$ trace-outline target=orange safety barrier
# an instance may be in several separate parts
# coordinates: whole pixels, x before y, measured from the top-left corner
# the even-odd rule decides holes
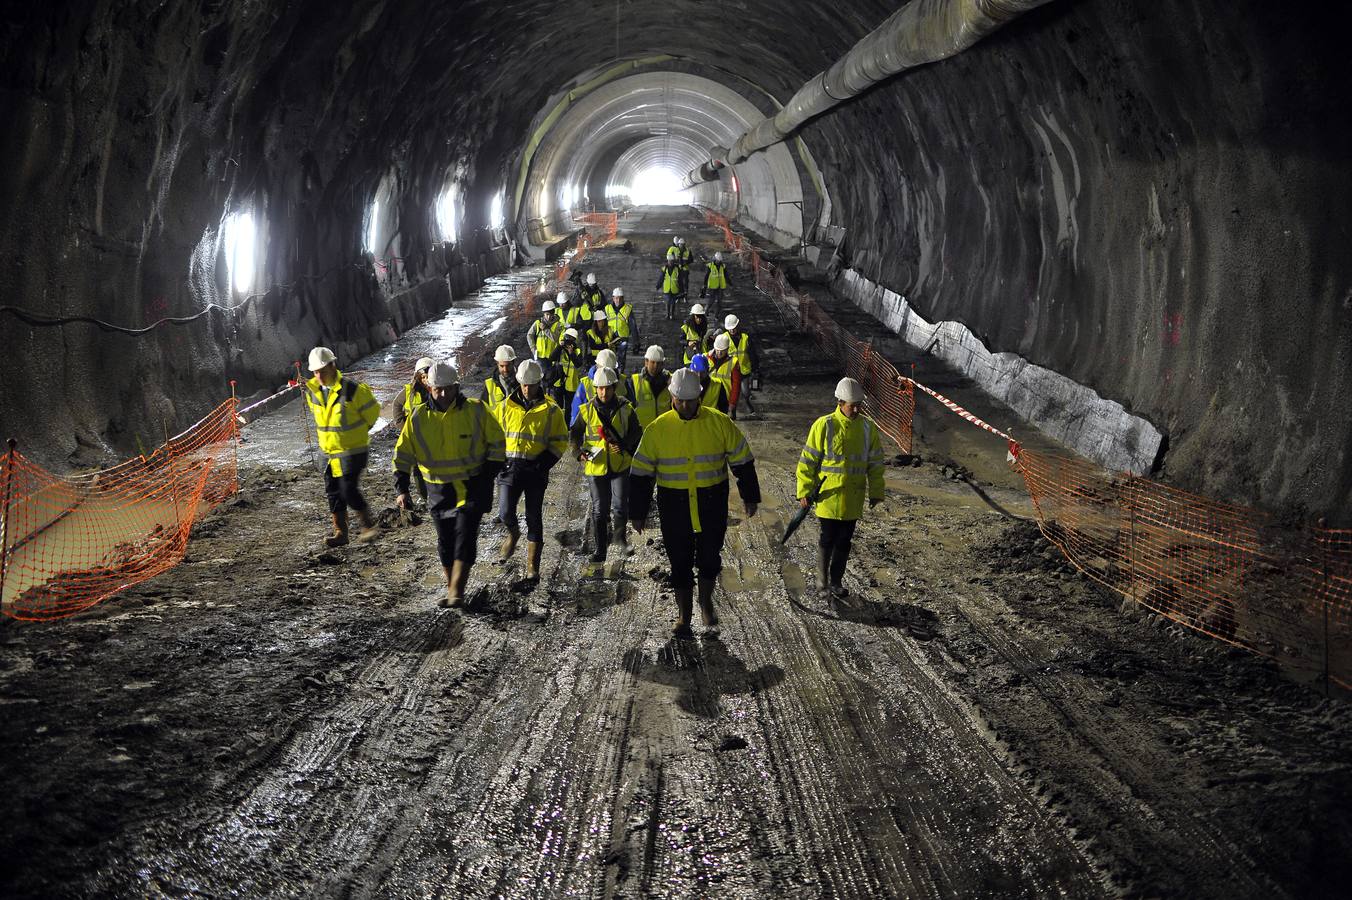
[[[574,222],[585,226],[591,231],[597,244],[616,239],[618,232],[618,214],[613,212],[576,212],[571,215]]]
[[[1004,440],[1034,504],[1040,530],[1076,568],[1103,585],[1180,625],[1280,661],[1285,666],[1352,690],[1352,530],[1279,528],[1262,512],[1216,501],[1138,476],[1107,473],[1086,460],[1034,452],[937,392],[896,372],[895,368],[839,327],[811,298],[792,291],[780,272],[732,228],[728,218],[706,210],[706,220],[722,230],[726,244],[755,275],[756,287],[781,306],[791,298],[798,308],[800,329],[810,334],[829,356],[844,360],[846,372],[865,384],[869,413],[905,452],[910,452],[916,387],[956,414]]]
[[[190,530],[199,517],[237,491],[237,404],[233,396],[196,424],[152,452],[94,473],[59,476],[28,459],[11,443],[0,465],[0,611],[16,619],[47,620],[70,616],[178,564],[185,552]]]

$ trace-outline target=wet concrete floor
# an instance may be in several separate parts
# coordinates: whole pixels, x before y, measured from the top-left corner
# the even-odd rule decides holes
[[[735,501],[719,594],[722,635],[671,640],[673,606],[658,538],[644,533],[617,579],[581,579],[586,489],[576,466],[557,466],[547,496],[545,578],[537,587],[521,580],[522,559],[493,566],[499,532],[486,526],[467,612],[438,610],[443,588],[429,526],[392,527],[374,544],[324,551],[325,510],[319,476],[308,466],[294,406],[250,426],[240,496],[201,522],[182,566],[77,618],[49,625],[0,624],[0,893],[6,896],[755,897],[1107,896],[1251,897],[1331,895],[1351,875],[1352,717],[1345,704],[1284,680],[1265,663],[1145,616],[1075,575],[1040,535],[999,442],[921,408],[919,466],[889,465],[888,500],[862,520],[847,578],[851,602],[832,605],[809,589],[817,527],[810,520],[786,548],[778,538],[794,507],[792,473],[808,424],[830,407],[835,364],[783,326],[737,271],[730,306],[770,350],[760,416],[741,420],[756,455],[766,503],[750,520]],[[690,209],[641,209],[623,223],[636,250],[599,249],[583,267],[638,302],[643,337],[676,349],[677,324],[662,320],[654,290],[659,253],[675,230],[712,253],[715,237]],[[500,316],[502,294],[471,299],[359,367],[446,352]],[[367,495],[381,507],[392,504],[389,428],[376,437]],[[949,373],[954,399],[1004,416]],[[855,330],[870,324],[839,303],[831,308]]]

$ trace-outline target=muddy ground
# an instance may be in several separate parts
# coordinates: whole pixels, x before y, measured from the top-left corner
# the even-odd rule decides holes
[[[558,466],[548,494],[545,580],[525,591],[517,560],[504,569],[491,564],[500,532],[486,527],[467,612],[437,609],[443,591],[429,524],[394,523],[375,544],[325,551],[321,481],[302,452],[278,458],[294,407],[251,426],[270,454],[245,451],[241,494],[199,523],[182,566],[78,616],[55,624],[0,623],[0,896],[760,897],[1073,896],[1271,897],[1340,895],[1352,874],[1352,716],[1346,703],[1283,679],[1267,662],[1148,617],[1077,575],[1041,537],[999,442],[921,405],[917,465],[889,465],[887,502],[865,516],[847,578],[854,602],[835,608],[808,589],[817,527],[810,521],[785,549],[778,538],[793,508],[792,470],[809,421],[829,408],[835,370],[804,339],[784,333],[770,306],[739,283],[731,304],[770,348],[762,417],[742,421],[757,457],[766,503],[751,520],[735,504],[721,588],[722,636],[671,641],[672,601],[659,544],[645,533],[618,580],[580,580],[586,489],[575,466]],[[627,223],[637,252],[601,251],[590,260],[604,287],[621,284],[638,300],[646,331],[675,349],[674,323],[660,322],[652,291],[658,247],[675,226],[712,249],[714,236],[679,210],[654,210]],[[388,507],[390,433],[379,433],[368,495]],[[923,358],[921,374],[998,420],[1002,412]],[[869,322],[837,304],[836,312],[858,332]]]

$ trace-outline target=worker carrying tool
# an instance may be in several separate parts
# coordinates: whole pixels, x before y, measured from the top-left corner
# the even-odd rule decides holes
[[[484,381],[484,393],[483,400],[490,410],[495,411],[518,386],[514,372],[516,356],[514,349],[509,345],[504,344],[497,347],[494,354],[495,372]]]
[[[638,323],[631,305],[625,301],[623,288],[617,287],[612,292],[610,304],[605,307],[609,328],[618,340],[616,348],[618,359],[617,373],[623,378],[627,362],[627,354],[630,346],[639,343]]]
[[[739,317],[730,313],[723,319],[724,333],[729,339],[729,352],[736,361],[741,376],[740,387],[735,396],[730,398],[731,407],[735,410],[740,400],[744,400],[748,410],[753,416],[757,415],[752,399],[753,392],[759,389],[760,373],[758,349],[750,334],[745,330]]]
[[[618,355],[612,350],[606,349],[599,352],[595,362],[581,379],[571,401],[571,406],[566,410],[567,420],[570,426],[576,419],[582,405],[596,397],[594,378],[602,368],[616,369]],[[622,377],[616,387],[617,396],[632,401],[628,382]]]
[[[534,357],[538,361],[550,357],[560,342],[564,327],[556,313],[556,303],[551,300],[546,300],[541,307],[541,318],[534,321],[527,331],[526,336]]]
[[[678,302],[685,300],[685,292],[681,285],[680,272],[680,266],[675,248],[670,248],[667,253],[666,261],[660,270],[656,288],[664,297],[666,306],[666,319],[674,321]]]
[[[441,361],[430,368],[428,379],[432,392],[432,402],[416,411],[406,422],[396,442],[393,463],[397,506],[410,509],[409,483],[414,466],[420,469],[428,486],[428,509],[436,530],[438,552],[447,584],[447,596],[440,602],[443,607],[461,607],[470,573],[475,560],[481,517],[492,507],[494,479],[505,462],[505,438],[500,424],[483,402],[465,396],[460,390],[457,370]]]
[[[709,307],[715,316],[720,315],[724,291],[730,288],[730,282],[727,276],[726,266],[721,252],[716,252],[712,260],[708,262],[705,282],[700,292],[700,299],[709,298]]]
[[[336,355],[329,347],[316,347],[309,352],[308,365],[314,377],[305,382],[305,401],[315,421],[320,450],[326,455],[327,461],[324,471],[325,492],[331,514],[333,532],[323,541],[327,547],[340,547],[349,543],[348,510],[356,512],[363,529],[356,540],[366,543],[378,536],[379,530],[370,514],[368,505],[360,490],[360,478],[369,458],[369,432],[379,418],[379,404],[368,386],[353,379],[344,377],[336,365]]]
[[[671,410],[671,396],[668,388],[670,377],[664,368],[665,353],[660,345],[649,345],[645,353],[643,370],[630,376],[630,398],[634,405],[641,425],[645,428],[660,415]]]
[[[600,573],[612,542],[622,548],[627,546],[626,522],[629,476],[632,456],[640,441],[642,430],[632,404],[616,394],[620,379],[613,368],[606,367],[598,370],[594,376],[595,396],[581,406],[570,431],[572,452],[583,463],[591,493],[591,520],[594,548],[584,576],[592,577]]]
[[[810,429],[798,463],[796,475],[796,495],[803,510],[814,503],[821,530],[818,553],[817,588],[824,593],[828,591],[833,601],[848,597],[843,578],[857,521],[861,517],[866,496],[870,507],[882,501],[884,494],[884,469],[881,433],[875,422],[861,411],[866,394],[858,381],[847,377],[839,381],[835,389],[836,411],[817,419]]]
[[[536,360],[524,360],[516,369],[515,378],[519,386],[494,412],[505,435],[506,462],[498,478],[498,517],[508,531],[500,548],[499,563],[506,564],[513,554],[521,535],[517,513],[518,503],[524,495],[527,545],[526,579],[538,580],[543,544],[543,503],[550,471],[568,450],[568,432],[562,409],[544,392],[542,367]]]
[[[683,342],[683,356],[684,364],[688,366],[695,355],[706,353],[709,348],[709,326],[706,313],[706,307],[702,304],[696,303],[690,307],[690,314],[681,326],[681,334]]]
[[[689,636],[698,568],[699,604],[704,625],[712,630],[718,623],[712,600],[721,566],[721,553],[728,522],[728,470],[733,471],[747,517],[753,517],[762,498],[751,450],[739,427],[726,416],[701,404],[698,375],[684,368],[671,376],[672,410],[658,417],[644,432],[633,459],[630,482],[629,517],[636,531],[642,533],[649,514],[655,485],[662,538],[671,568],[671,581],[676,593],[677,619],[672,632],[681,637]]]
[[[593,312],[604,307],[605,303],[605,296],[603,290],[597,285],[597,277],[595,273],[588,273],[585,277],[584,281],[579,290],[579,296],[582,303],[590,307]]]
[[[434,362],[431,358],[421,357],[415,363],[413,379],[403,387],[400,398],[396,405],[395,417],[392,424],[393,433],[397,434],[401,430],[406,419],[419,407],[430,401],[430,389],[427,384],[427,373]],[[414,471],[414,485],[421,499],[425,500],[427,496],[426,486],[419,471]]]

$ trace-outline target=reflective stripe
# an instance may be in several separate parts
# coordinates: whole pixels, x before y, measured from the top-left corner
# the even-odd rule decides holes
[[[809,446],[805,446],[802,452],[804,456],[809,457],[816,460],[820,460],[823,456],[823,452],[815,448]]]

